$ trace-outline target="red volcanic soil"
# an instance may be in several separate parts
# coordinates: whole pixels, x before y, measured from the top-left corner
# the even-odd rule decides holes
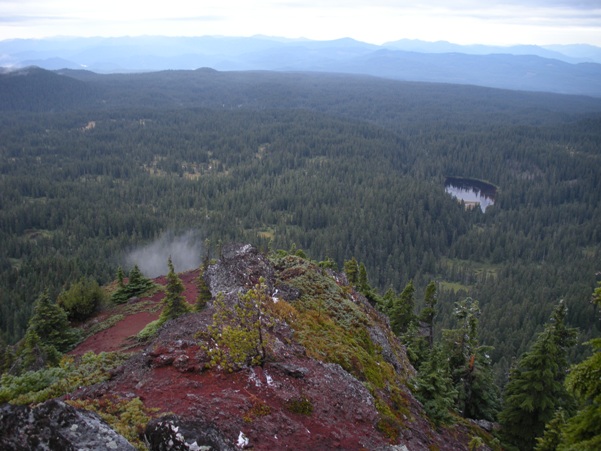
[[[81,355],[92,350],[94,353],[118,351],[125,347],[132,344],[131,337],[136,335],[140,331],[150,322],[158,319],[159,313],[140,312],[140,313],[130,315],[120,321],[112,327],[89,337],[70,352],[70,354]]]
[[[165,290],[160,290],[150,296],[134,299],[99,314],[87,327],[99,325],[117,315],[124,315],[122,319],[110,327],[86,339],[71,354],[80,355],[86,352],[121,351],[131,353],[130,358],[121,366],[115,369],[107,381],[78,389],[69,395],[73,399],[128,399],[139,398],[146,407],[156,409],[156,417],[166,418],[174,416],[174,420],[157,420],[159,424],[169,421],[180,422],[172,430],[189,433],[190,441],[206,430],[216,431],[230,446],[265,451],[290,449],[301,450],[382,450],[392,443],[403,444],[409,449],[435,449],[446,451],[465,449],[472,433],[465,426],[449,431],[435,431],[424,416],[423,409],[406,388],[398,387],[406,409],[402,429],[396,429],[398,423],[384,423],[376,407],[376,402],[364,384],[342,369],[341,365],[324,363],[308,357],[305,348],[293,339],[294,331],[284,322],[274,325],[270,339],[272,358],[262,366],[229,373],[206,365],[211,360],[198,334],[212,324],[213,307],[179,317],[161,329],[151,342],[141,345],[133,337],[160,314]],[[179,275],[185,288],[183,295],[188,303],[193,304],[197,296],[196,280],[199,271],[191,271]],[[153,279],[156,284],[166,287],[166,277]],[[240,445],[239,437],[246,437],[249,443]],[[170,441],[169,436],[163,434],[162,439]]]
[[[144,349],[132,338],[150,322],[158,318],[164,291],[159,291],[150,296],[134,300],[101,313],[93,322],[100,323],[115,315],[125,315],[124,319],[109,328],[89,337],[70,353],[80,355],[86,352],[120,351],[132,352],[132,358],[110,381],[95,388],[84,388],[76,397],[111,397],[124,398],[139,397],[147,408],[155,408],[162,413],[171,412],[181,417],[216,425],[223,435],[234,444],[242,432],[255,450],[294,449],[376,449],[387,441],[375,430],[376,414],[372,405],[365,400],[366,391],[358,381],[349,381],[345,373],[303,356],[291,358],[287,362],[305,368],[308,374],[302,378],[292,377],[276,366],[257,367],[238,372],[203,371],[196,363],[204,352],[189,335],[179,333],[178,329],[193,330],[197,323],[210,321],[211,312],[197,313],[182,320],[169,331],[173,336]],[[179,275],[185,288],[183,295],[188,303],[193,304],[197,295],[196,279],[199,271],[192,271]],[[293,413],[287,405],[290,399],[303,399],[306,395],[312,402],[313,414]],[[154,279],[155,284],[166,286],[165,276]],[[145,303],[143,311],[134,312],[138,303]]]
[[[166,294],[161,290],[150,296],[135,299],[99,314],[92,322],[100,323],[116,315],[124,315],[124,318],[111,327],[89,337],[72,350],[69,354],[81,355],[89,351],[97,353],[127,350],[131,351],[136,350],[133,338],[138,333],[149,323],[159,318],[161,309],[159,305]],[[179,274],[185,289],[182,295],[189,304],[193,305],[197,296],[196,279],[198,275],[198,269]],[[165,275],[153,279],[155,284],[165,287],[167,282]],[[144,311],[134,312],[132,307],[140,303],[148,303]]]

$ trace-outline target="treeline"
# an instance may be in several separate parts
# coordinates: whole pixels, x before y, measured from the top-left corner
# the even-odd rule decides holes
[[[112,279],[127,250],[155,239],[166,231],[197,230],[214,253],[227,241],[250,241],[266,249],[288,248],[295,243],[316,259],[332,258],[339,266],[353,255],[368,268],[370,284],[383,291],[390,287],[400,290],[412,279],[419,298],[431,279],[438,284],[441,329],[451,327],[454,301],[470,296],[480,301],[481,341],[495,347],[491,354],[499,381],[504,380],[512,358],[527,349],[560,298],[566,301],[569,323],[579,327],[584,340],[600,333],[589,301],[601,255],[601,116],[591,112],[599,102],[591,99],[506,92],[476,88],[392,82],[361,77],[296,74],[226,74],[198,71],[153,74],[100,76],[80,73],[78,83],[92,83],[102,102],[78,111],[28,113],[15,110],[0,116],[0,243],[0,330],[9,344],[23,337],[34,299],[47,288],[51,297],[82,276],[94,277],[100,284]],[[467,211],[444,191],[444,178],[449,175],[479,178],[499,186],[496,202],[484,215],[478,210]]]
[[[597,450],[601,442],[601,381],[598,376],[601,369],[601,339],[597,338],[585,343],[593,348],[593,355],[578,364],[570,365],[568,355],[577,340],[578,330],[567,325],[567,309],[564,301],[559,301],[531,346],[512,363],[507,383],[502,393],[494,381],[490,353],[494,349],[481,343],[479,319],[481,312],[478,300],[468,297],[454,303],[452,315],[455,324],[453,329],[442,329],[440,339],[434,337],[438,301],[436,283],[430,282],[425,288],[422,311],[415,310],[415,289],[411,280],[399,294],[390,289],[382,296],[369,285],[366,267],[354,258],[343,263],[348,281],[381,311],[388,315],[392,331],[404,342],[410,362],[418,370],[410,385],[430,418],[436,425],[455,422],[457,415],[485,422],[498,421],[501,427],[494,431],[494,444],[510,450]],[[601,282],[590,297],[593,304],[601,308]],[[470,447],[484,444],[472,440]]]

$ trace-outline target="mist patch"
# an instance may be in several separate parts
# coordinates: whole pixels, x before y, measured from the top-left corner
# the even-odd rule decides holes
[[[175,235],[169,232],[164,234],[157,240],[149,244],[134,250],[126,256],[126,266],[131,267],[137,264],[142,273],[147,277],[153,278],[167,274],[168,270],[167,266],[167,262],[170,256],[176,272],[184,272],[199,267],[201,261],[202,251],[202,242],[195,231],[191,230],[181,235]]]

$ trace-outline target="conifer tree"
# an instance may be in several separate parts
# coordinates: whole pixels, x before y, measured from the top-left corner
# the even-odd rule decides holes
[[[356,286],[358,282],[359,278],[359,266],[357,261],[355,257],[353,257],[349,260],[344,262],[344,271],[347,277],[348,281],[351,286]]]
[[[437,303],[436,294],[436,284],[432,281],[427,286],[425,291],[424,300],[425,306],[420,313],[416,321],[411,322],[404,337],[408,355],[413,365],[417,368],[421,365],[433,347],[433,327],[434,317],[436,312],[433,306]]]
[[[436,313],[435,306],[437,302],[436,291],[437,291],[435,282],[431,281],[426,287],[424,296],[424,300],[425,308],[421,312],[419,318],[425,324],[428,329],[428,334],[427,339],[430,350],[433,346],[434,330],[434,318]]]
[[[554,310],[550,321],[539,335],[529,351],[523,354],[511,372],[505,392],[504,407],[499,415],[503,436],[507,442],[521,449],[528,450],[533,449],[536,437],[542,436],[546,424],[554,417],[556,409],[569,405],[569,396],[564,386],[564,380],[567,367],[567,349],[575,343],[576,331],[565,324],[567,309],[562,301]]]
[[[597,338],[588,342],[594,349],[594,354],[582,362],[572,367],[564,383],[568,391],[580,403],[574,417],[568,418],[563,409],[559,410],[554,419],[546,425],[544,437],[537,439],[537,451],[557,450],[562,451],[574,450],[585,451],[595,451],[601,449],[601,338]],[[601,307],[601,285],[600,283],[593,294],[593,303]]]
[[[34,330],[28,329],[23,340],[23,345],[18,354],[16,372],[35,371],[48,367],[58,366],[62,354],[52,345],[43,342]]]
[[[148,285],[150,281],[146,278],[144,276],[136,263],[133,268],[129,271],[128,286],[142,287]]]
[[[41,369],[45,366],[54,366],[58,364],[62,354],[70,349],[79,340],[79,335],[76,330],[71,328],[65,311],[50,299],[46,291],[40,295],[36,301],[33,314],[29,321],[23,344],[18,353],[17,360],[17,365],[21,371]]]
[[[397,295],[391,286],[384,294],[381,299],[381,304],[380,306],[381,310],[389,316],[389,318],[391,317],[395,299]]]
[[[28,331],[34,332],[46,345],[53,346],[60,352],[66,352],[74,345],[78,338],[77,332],[71,328],[68,320],[67,313],[58,305],[50,299],[48,293],[44,292],[38,298],[34,306],[33,314],[28,325]]]
[[[183,283],[179,277],[175,272],[171,257],[168,260],[168,269],[166,290],[166,294],[163,300],[164,307],[159,319],[161,324],[167,321],[178,317],[190,311],[191,310],[185,299],[182,295],[184,288]]]
[[[154,285],[152,281],[144,276],[137,265],[134,265],[129,274],[128,282],[125,286],[123,279],[123,273],[120,267],[117,272],[118,288],[112,295],[112,300],[117,303],[123,303],[134,297],[139,295],[149,290]]]
[[[546,424],[543,436],[536,438],[536,442],[535,451],[557,451],[562,437],[562,432],[567,420],[568,415],[563,408],[559,408],[555,413],[553,419]]]
[[[368,291],[370,288],[368,283],[368,279],[367,272],[365,265],[361,262],[359,266],[358,276],[358,280],[357,284],[359,289],[361,292]]]
[[[429,354],[424,362],[420,365],[417,377],[414,381],[416,388],[416,396],[422,403],[428,415],[437,425],[452,422],[452,413],[457,394],[452,381],[448,364],[448,360],[445,356],[445,352],[440,345],[436,345]]]
[[[456,303],[453,314],[459,322],[459,328],[443,331],[444,350],[449,359],[452,380],[458,393],[457,400],[457,407],[463,416],[468,418],[494,420],[498,409],[498,389],[494,383],[490,359],[488,353],[493,348],[480,345],[478,335],[478,319],[480,312],[478,301],[469,297]]]
[[[208,285],[205,279],[205,273],[208,267],[208,259],[205,259],[201,265],[199,269],[199,274],[196,281],[197,285],[198,293],[195,305],[195,310],[199,311],[203,310],[206,306],[208,302],[210,302],[212,298],[212,294]]]
[[[597,338],[588,342],[594,349],[594,354],[584,361],[573,367],[566,379],[566,389],[580,402],[580,407],[574,416],[568,420],[565,426],[558,450],[569,450],[576,449],[584,451],[595,451],[601,449],[601,339]]]
[[[410,324],[414,319],[414,307],[415,303],[414,296],[415,289],[412,281],[409,281],[399,296],[394,299],[391,312],[390,313],[391,327],[395,334],[399,335],[403,334],[407,331]]]

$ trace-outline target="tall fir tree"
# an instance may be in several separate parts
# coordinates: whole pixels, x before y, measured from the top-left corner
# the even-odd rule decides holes
[[[357,284],[359,289],[361,292],[365,292],[369,290],[370,289],[368,281],[367,271],[365,266],[364,263],[360,263],[359,267],[358,276],[358,280]]]
[[[208,258],[205,258],[199,269],[199,273],[196,281],[197,287],[198,292],[195,305],[195,310],[199,311],[203,310],[206,306],[208,302],[210,302],[212,298],[212,294],[208,285],[205,278],[206,271],[208,267]]]
[[[459,328],[443,331],[443,346],[448,357],[453,383],[458,393],[457,400],[457,409],[464,417],[478,419],[494,420],[499,408],[499,391],[494,383],[491,363],[488,353],[493,348],[479,344],[478,329],[480,310],[478,301],[469,297],[456,303],[453,314],[459,323]]]
[[[436,285],[432,280],[427,286],[425,291],[424,300],[425,306],[417,317],[417,320],[410,323],[407,333],[404,336],[408,355],[414,367],[418,368],[430,353],[433,347],[434,326],[433,325],[436,312],[434,307],[437,302],[436,293]]]
[[[170,256],[168,262],[168,268],[166,292],[163,302],[164,307],[159,319],[161,324],[167,321],[178,317],[191,311],[190,306],[182,295],[184,288],[182,281],[176,273]]]
[[[542,435],[546,424],[554,417],[556,409],[570,405],[569,396],[564,386],[564,381],[567,368],[567,349],[575,344],[576,330],[567,326],[565,322],[567,309],[562,300],[554,310],[550,321],[536,339],[530,350],[523,354],[511,372],[505,391],[503,409],[499,415],[504,440],[522,450],[532,450],[536,443],[536,438]]]
[[[38,298],[34,306],[34,310],[28,325],[28,331],[33,331],[47,345],[54,346],[59,352],[63,353],[69,350],[77,341],[79,337],[77,331],[70,326],[67,314],[58,304],[51,300],[47,292],[43,292]]]
[[[537,439],[537,451],[548,451],[552,450],[563,451],[575,450],[584,451],[596,451],[601,449],[601,338],[595,338],[587,343],[593,347],[593,354],[582,362],[573,366],[566,378],[565,385],[568,391],[578,402],[577,410],[573,417],[567,419],[564,410],[560,409],[553,420],[546,425],[544,437]],[[593,293],[593,303],[601,308],[601,282]]]
[[[419,320],[424,323],[428,330],[427,340],[430,350],[433,346],[434,332],[434,318],[436,314],[435,306],[438,301],[436,294],[437,290],[435,282],[431,281],[426,287],[424,297],[425,308],[420,313]]]
[[[399,296],[394,299],[393,302],[392,308],[389,314],[391,322],[391,328],[397,335],[401,335],[407,332],[410,324],[415,319],[414,312],[415,301],[414,298],[415,289],[412,281],[409,281]]]
[[[583,451],[596,451],[601,449],[601,337],[587,342],[594,348],[594,355],[572,368],[566,379],[566,388],[576,399],[579,403],[579,408],[575,415],[568,420],[563,430],[562,438],[558,450],[570,450],[577,449]]]
[[[62,353],[66,352],[73,347],[79,338],[78,331],[70,327],[67,314],[61,307],[51,300],[47,292],[43,292],[35,302],[33,314],[29,321],[28,326],[22,346],[18,351],[17,362],[17,372],[31,370],[37,370],[47,366],[54,366],[58,364]]]
[[[414,381],[416,396],[422,403],[428,416],[437,425],[449,423],[453,421],[453,416],[452,414],[457,394],[452,381],[448,364],[448,360],[445,356],[445,352],[440,345],[435,345],[419,368],[418,375]]]
[[[344,262],[344,271],[347,277],[349,284],[353,286],[357,286],[359,279],[359,266],[357,261],[355,257],[353,257],[349,260]]]

